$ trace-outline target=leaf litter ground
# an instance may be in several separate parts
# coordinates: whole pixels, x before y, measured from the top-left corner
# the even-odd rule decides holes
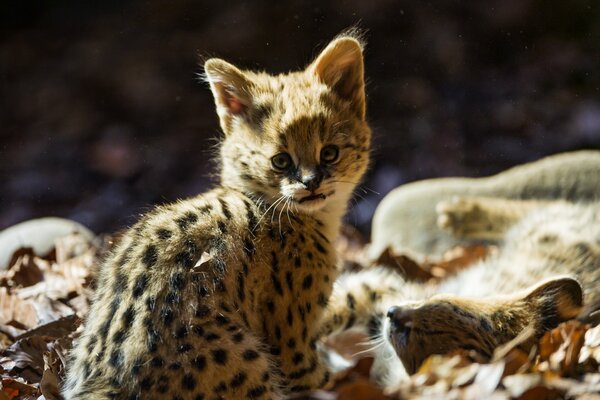
[[[600,399],[600,324],[584,324],[574,320],[562,324],[544,335],[528,354],[517,347],[519,340],[526,340],[527,331],[514,341],[498,348],[492,360],[482,360],[478,355],[465,351],[430,357],[410,379],[384,391],[369,381],[369,371],[373,361],[365,350],[366,337],[355,333],[339,335],[326,343],[353,366],[337,374],[334,385],[326,390],[316,391],[301,398],[315,400],[402,399],[406,398],[453,399]],[[60,400],[59,388],[65,376],[65,360],[89,307],[94,273],[102,256],[114,243],[109,237],[92,245],[76,234],[57,240],[55,249],[49,254],[41,256],[26,248],[19,249],[14,255],[7,270],[0,272],[0,365],[1,381],[0,400],[27,399]],[[434,284],[483,257],[494,249],[481,246],[457,247],[448,252],[441,261],[418,263],[405,255],[386,250],[374,264],[366,262],[364,240],[350,228],[346,228],[337,246],[344,261],[342,268],[347,271],[356,271],[377,264],[392,268],[411,280]]]

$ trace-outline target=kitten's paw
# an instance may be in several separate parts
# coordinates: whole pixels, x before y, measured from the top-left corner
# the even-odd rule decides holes
[[[479,231],[483,217],[482,210],[476,199],[461,197],[455,197],[450,200],[442,201],[436,205],[437,219],[437,224],[439,228],[449,231],[456,236],[463,237],[471,235]]]

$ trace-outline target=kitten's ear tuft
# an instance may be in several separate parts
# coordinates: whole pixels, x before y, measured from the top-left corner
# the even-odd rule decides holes
[[[213,58],[206,61],[204,65],[205,75],[205,79],[209,84],[214,97],[218,115],[220,117],[222,129],[228,134],[232,117],[244,114],[252,104],[251,96],[249,91],[251,83],[246,77],[243,72],[236,67],[220,59]]]
[[[561,322],[577,317],[581,311],[583,306],[583,290],[579,282],[575,279],[571,277],[555,277],[529,289],[524,299],[525,302],[533,305],[540,321],[543,329],[552,329]]]
[[[316,75],[319,80],[326,85],[331,88],[334,93],[341,98],[350,102],[352,107],[360,118],[364,120],[366,107],[365,100],[363,54],[361,43],[356,39],[352,37],[341,37],[332,41],[320,54],[312,64],[308,67],[309,71]]]

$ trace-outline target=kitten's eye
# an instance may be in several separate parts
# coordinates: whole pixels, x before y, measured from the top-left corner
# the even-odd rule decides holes
[[[328,163],[332,163],[336,161],[338,159],[339,155],[339,149],[337,146],[333,145],[327,145],[321,149],[320,156],[320,158],[321,162]]]
[[[291,156],[287,153],[279,153],[272,157],[271,160],[272,164],[274,168],[280,170],[284,170],[288,169],[292,165],[292,161]]]

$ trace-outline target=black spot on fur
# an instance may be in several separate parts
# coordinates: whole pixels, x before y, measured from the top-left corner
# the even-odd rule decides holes
[[[328,303],[328,300],[324,293],[320,292],[318,296],[317,303],[320,307],[326,307]]]
[[[267,371],[263,372],[263,373],[261,377],[261,381],[263,382],[267,382],[269,380],[270,376],[269,372]]]
[[[142,261],[144,265],[148,268],[152,267],[156,264],[157,260],[157,249],[155,245],[149,245],[146,249],[142,258]]]
[[[121,330],[119,330],[114,334],[112,339],[113,343],[117,344],[121,344],[125,339],[127,334],[122,328]]]
[[[323,254],[327,254],[327,252],[325,248],[323,246],[318,240],[315,239],[313,240],[315,248],[321,253]]]
[[[272,251],[271,256],[272,259],[271,262],[272,271],[276,273],[280,272],[279,271],[279,264],[277,255],[275,251]]]
[[[242,355],[243,359],[247,361],[252,361],[258,358],[259,357],[259,353],[257,351],[250,349],[248,349],[244,351]]]
[[[164,367],[165,362],[164,361],[161,357],[155,357],[151,359],[150,365],[154,368],[160,368]]]
[[[160,334],[156,329],[153,324],[152,320],[148,317],[145,321],[145,325],[148,330],[148,350],[151,354],[157,351],[158,345],[161,339]]]
[[[176,263],[181,266],[187,269],[188,269],[194,266],[194,261],[190,252],[186,251],[183,251],[178,253],[175,257]]]
[[[194,389],[196,386],[196,381],[193,375],[189,373],[183,376],[182,380],[182,384],[183,388],[190,391]]]
[[[236,343],[241,343],[239,342],[243,341],[244,337],[243,333],[239,332],[236,333],[232,335],[232,340]]]
[[[291,271],[287,271],[286,274],[286,282],[289,289],[291,292],[293,289],[293,275]]]
[[[170,285],[173,290],[182,290],[185,286],[186,282],[184,274],[181,272],[176,272],[171,275],[169,281]]]
[[[193,349],[193,347],[192,345],[188,343],[186,343],[179,345],[177,348],[177,353],[180,354],[186,353]]]
[[[355,310],[356,300],[354,297],[351,293],[348,293],[347,296],[346,300],[347,306],[350,310]]]
[[[480,324],[484,330],[488,332],[492,332],[492,327],[488,321],[484,317],[480,318]]]
[[[141,296],[144,292],[147,286],[148,282],[148,275],[144,273],[143,273],[137,277],[133,288],[132,294],[134,298],[137,298]]]
[[[175,331],[174,336],[177,339],[182,339],[187,337],[188,335],[188,330],[187,326],[183,325],[182,325]]]
[[[272,283],[276,292],[281,296],[283,296],[283,289],[279,280],[276,274],[275,273],[271,273],[271,277]]]
[[[217,224],[217,228],[222,235],[227,233],[227,229],[225,223],[222,221],[218,221]]]
[[[311,287],[313,282],[313,278],[312,274],[309,274],[305,276],[305,277],[302,284],[303,289],[308,289]]]
[[[375,315],[370,317],[367,327],[368,329],[368,333],[371,338],[376,338],[377,336],[378,338],[381,333],[381,321],[382,317],[380,316]]]
[[[258,397],[266,393],[267,388],[263,385],[255,387],[254,387],[248,390],[246,397],[251,399],[254,398]]]
[[[192,327],[192,331],[193,331],[195,335],[199,336],[203,336],[205,332],[203,327],[199,325],[195,325]]]
[[[176,219],[175,220],[175,221],[181,230],[183,231],[187,230],[189,226],[197,222],[198,220],[198,216],[194,213],[190,211],[187,211],[183,216]]]
[[[344,330],[348,330],[349,329],[353,326],[356,321],[356,315],[353,313],[351,313],[344,328]]]
[[[243,303],[245,299],[245,275],[241,272],[240,271],[237,275],[237,294],[239,301]]]
[[[291,387],[290,391],[294,393],[298,393],[303,392],[310,390],[310,387],[306,385],[296,385]]]
[[[221,381],[221,382],[213,387],[213,391],[216,393],[221,393],[227,390],[227,386],[225,382]]]
[[[296,365],[300,363],[304,360],[304,354],[299,352],[295,352],[292,358],[292,362]]]
[[[215,317],[215,321],[216,321],[218,326],[223,326],[229,324],[230,320],[226,316],[219,314]]]
[[[219,198],[220,206],[221,204],[222,212],[223,214],[226,219],[231,219],[232,215],[227,204],[223,199]]]
[[[116,312],[121,301],[119,297],[115,297],[112,301],[110,306],[110,310],[108,314],[107,318],[100,328],[100,335],[103,341],[106,340],[107,335],[111,325],[112,319],[113,319]]]
[[[205,335],[205,339],[207,342],[211,342],[217,340],[221,338],[221,336],[213,332],[210,332]]]
[[[166,229],[162,228],[161,228],[157,230],[157,234],[158,238],[162,240],[166,240],[170,238],[172,236],[172,232]]]
[[[110,365],[115,368],[119,368],[123,365],[124,359],[123,352],[119,349],[115,349],[111,354],[109,360],[109,365]]]
[[[211,351],[213,359],[214,362],[218,364],[222,365],[226,364],[227,360],[227,351],[223,349],[217,349]]]
[[[168,292],[165,298],[165,302],[170,305],[174,305],[179,304],[181,299],[179,293],[177,292]]]
[[[192,364],[196,369],[201,371],[205,369],[207,364],[207,361],[205,356],[201,355],[199,355],[192,360]]]
[[[275,336],[277,340],[280,340],[282,335],[281,332],[281,330],[279,326],[277,324],[275,327]]]
[[[246,373],[242,371],[240,371],[233,377],[230,383],[231,388],[236,388],[240,386],[246,381],[247,377]]]
[[[165,326],[170,326],[172,323],[174,319],[174,314],[172,310],[166,307],[162,309],[161,314],[161,318]]]
[[[200,285],[197,288],[198,296],[202,298],[204,298],[210,294],[209,290],[206,286]]]
[[[196,310],[195,315],[198,318],[203,318],[207,317],[210,313],[210,309],[208,306],[204,305],[200,305]]]

